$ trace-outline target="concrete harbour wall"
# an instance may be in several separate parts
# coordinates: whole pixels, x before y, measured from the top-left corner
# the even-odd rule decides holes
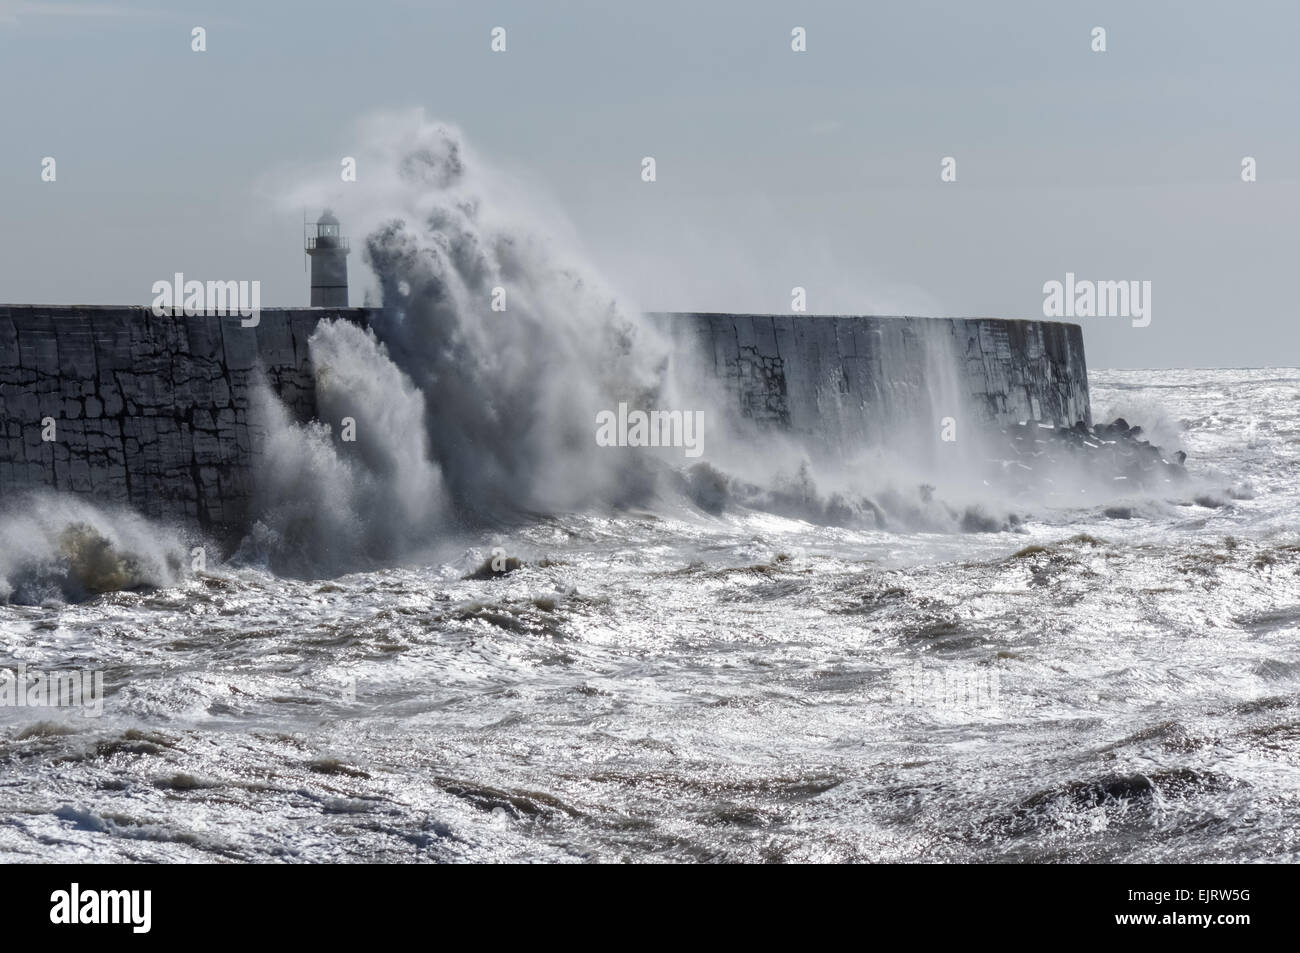
[[[339,317],[365,324],[373,312],[358,308],[263,309],[257,327],[243,328],[240,317],[158,317],[147,307],[63,306],[0,306],[0,496],[43,486],[130,506],[149,516],[184,519],[209,528],[237,530],[246,524],[253,495],[253,467],[265,438],[251,414],[254,382],[262,374],[296,420],[307,421],[316,415],[315,378],[307,342],[320,320]],[[1082,336],[1079,326],[1042,321],[673,313],[650,316],[669,330],[689,371],[719,385],[737,416],[848,448],[883,438],[892,425],[935,425],[946,414],[997,426],[1020,421],[1091,424]]]

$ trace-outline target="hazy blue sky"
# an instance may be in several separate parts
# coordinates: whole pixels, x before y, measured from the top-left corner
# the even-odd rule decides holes
[[[1043,283],[1073,270],[1080,278],[1152,281],[1152,325],[1134,329],[1125,318],[1082,319],[1092,366],[1300,364],[1295,295],[1300,213],[1300,5],[1289,2],[784,2],[332,2],[0,2],[0,302],[148,304],[152,282],[180,270],[200,278],[261,278],[264,306],[306,304],[299,213],[273,209],[267,177],[297,167],[314,177],[360,149],[349,139],[356,121],[374,109],[415,106],[460,126],[478,151],[530,181],[565,213],[595,266],[634,301],[650,309],[788,311],[792,286],[807,287],[809,311],[1042,317]],[[939,182],[940,158],[957,158],[957,183]],[[491,27],[507,28],[507,53],[489,51]],[[640,181],[640,158],[657,158],[658,182]],[[190,51],[191,27],[206,27],[208,52]],[[808,52],[791,52],[791,27],[807,28]],[[57,158],[58,182],[41,182],[41,157]],[[1242,156],[1257,158],[1258,182],[1241,182]],[[1092,27],[1106,27],[1108,52],[1090,51]],[[365,266],[352,255],[354,288]]]

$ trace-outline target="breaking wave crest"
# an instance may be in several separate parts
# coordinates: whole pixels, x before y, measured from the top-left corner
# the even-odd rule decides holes
[[[632,309],[623,306],[581,262],[524,217],[501,218],[501,209],[520,205],[491,201],[504,187],[475,159],[453,128],[410,113],[375,117],[364,125],[369,183],[364,208],[344,209],[350,220],[367,226],[365,256],[378,281],[380,305],[368,332],[343,321],[322,323],[311,339],[321,423],[297,424],[270,400],[263,400],[269,451],[258,476],[260,519],[243,552],[282,567],[336,570],[356,559],[389,559],[417,548],[448,528],[501,524],[530,514],[648,503],[662,465],[647,455],[610,452],[594,442],[595,416],[623,401],[642,408],[672,405],[667,342]],[[354,421],[354,441],[341,433],[344,417]]]
[[[0,508],[0,603],[35,605],[80,601],[109,592],[176,585],[188,560],[189,542],[181,531],[157,523],[124,508],[100,507],[73,496],[38,491],[9,497]]]
[[[603,502],[621,504],[645,492],[650,482],[644,459],[596,447],[592,434],[596,414],[623,401],[642,407],[672,402],[667,344],[634,308],[623,305],[584,262],[520,210],[520,201],[501,199],[508,186],[471,154],[457,131],[418,114],[379,115],[364,125],[371,172],[364,210],[355,209],[358,221],[371,222],[364,254],[377,279],[381,302],[372,326],[388,357],[423,395],[426,448],[459,512],[493,521],[502,512],[552,511]],[[335,349],[333,368],[341,369],[347,350]],[[339,396],[336,407],[353,406],[350,398]]]
[[[260,515],[236,555],[239,562],[263,565],[277,572],[331,574],[409,555],[448,521],[442,475],[427,453],[424,400],[408,379],[388,358],[386,348],[372,333],[346,321],[321,322],[309,343],[317,376],[316,385],[319,420],[298,425],[265,385],[256,390],[257,414],[266,430],[265,448],[259,463],[255,511]]]

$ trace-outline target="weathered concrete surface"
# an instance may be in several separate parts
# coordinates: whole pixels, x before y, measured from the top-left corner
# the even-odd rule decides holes
[[[1019,421],[1037,421],[1064,426],[1091,419],[1082,334],[1079,325],[1040,321],[859,316],[761,315],[670,313],[653,316],[668,327],[683,353],[699,355],[698,373],[721,379],[742,417],[811,435],[849,449],[886,438],[894,425],[937,427],[944,416],[1000,426]]]
[[[42,486],[125,504],[151,516],[188,518],[206,527],[235,528],[244,523],[252,491],[251,466],[264,435],[249,415],[254,377],[262,372],[296,418],[306,420],[315,414],[314,377],[306,341],[320,320],[341,316],[364,323],[369,313],[363,309],[264,309],[256,328],[242,328],[239,317],[157,317],[146,307],[56,306],[0,306],[0,494]],[[45,418],[54,419],[55,440],[42,440]]]

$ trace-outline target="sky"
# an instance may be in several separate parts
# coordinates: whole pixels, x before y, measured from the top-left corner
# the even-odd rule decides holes
[[[1081,317],[1090,367],[1300,366],[1300,329],[1293,290],[1300,250],[1300,58],[1294,54],[1300,4],[1280,2],[857,2],[561,2],[554,0],[432,2],[299,0],[0,2],[0,302],[149,304],[153,283],[178,271],[203,279],[260,279],[263,307],[306,305],[301,210],[284,207],[285,181],[316,178],[363,150],[356,132],[367,114],[413,107],[460,127],[471,146],[554,211],[555,230],[577,236],[587,260],[623,298],[649,310],[789,313],[793,287],[806,288],[807,312],[1042,318],[1047,281],[1151,281],[1150,325],[1136,328],[1127,317]],[[369,279],[357,249],[349,259],[355,305]],[[940,181],[943,157],[956,159],[956,181]],[[506,29],[506,52],[491,51],[492,28]],[[655,157],[656,181],[642,181],[642,157]],[[1256,182],[1242,181],[1242,158],[1255,159]],[[206,51],[191,49],[193,27],[206,30]],[[56,181],[41,180],[45,156],[56,159]],[[806,31],[806,51],[791,49],[793,28]],[[1093,28],[1105,28],[1106,51],[1094,51]]]

